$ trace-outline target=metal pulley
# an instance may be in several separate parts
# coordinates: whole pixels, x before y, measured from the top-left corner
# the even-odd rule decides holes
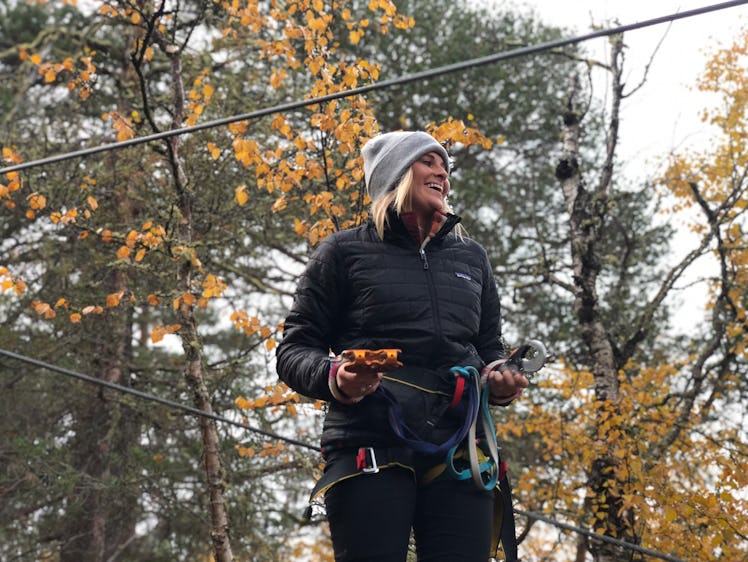
[[[540,370],[548,359],[549,355],[544,344],[537,340],[529,340],[514,351],[507,361],[507,365],[513,366],[523,373],[528,374],[532,374]]]

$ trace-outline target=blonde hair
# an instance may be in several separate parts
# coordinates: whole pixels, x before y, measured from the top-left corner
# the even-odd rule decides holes
[[[412,196],[413,171],[410,167],[400,180],[395,188],[386,193],[371,203],[371,216],[377,232],[380,238],[384,239],[384,233],[385,225],[388,221],[387,210],[392,206],[399,217],[404,212],[412,210],[411,202]],[[454,230],[461,240],[466,233],[464,228],[458,223]],[[452,209],[445,200],[444,205],[442,210],[447,213],[453,213]]]

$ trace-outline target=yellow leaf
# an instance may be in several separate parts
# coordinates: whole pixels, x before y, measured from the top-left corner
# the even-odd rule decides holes
[[[70,322],[76,324],[80,322],[82,317],[80,313],[71,313],[69,317]]]
[[[246,447],[239,446],[237,449],[239,456],[244,457],[253,457],[255,454],[255,449],[251,447],[248,448]]]
[[[235,200],[239,206],[244,206],[247,202],[249,198],[248,194],[246,192],[246,185],[239,185],[235,190]]]
[[[122,297],[125,291],[119,291],[121,292],[113,293],[109,294],[106,298],[106,306],[110,308],[119,306]]]
[[[35,65],[39,65],[40,64],[42,60],[40,55],[38,54],[33,54],[30,58],[31,62]]]
[[[125,240],[125,244],[130,248],[134,248],[139,234],[136,230],[131,230],[127,235]]]
[[[131,249],[126,246],[121,246],[117,252],[116,254],[118,259],[125,259],[130,255]]]
[[[271,86],[274,88],[278,88],[286,75],[285,71],[281,69],[272,73],[269,81]]]
[[[28,198],[29,204],[32,209],[38,210],[42,209],[46,207],[46,197],[38,193],[32,193]]]
[[[211,156],[213,160],[217,160],[220,157],[221,151],[220,149],[215,143],[209,142],[207,146]]]
[[[236,398],[235,403],[237,407],[243,410],[249,409],[251,406],[251,402],[245,398],[243,397],[240,397]]]
[[[40,301],[32,301],[31,305],[38,315],[42,316],[46,319],[51,319],[56,317],[56,313],[52,307],[48,304]]]
[[[175,324],[167,326],[157,325],[152,329],[151,335],[151,339],[152,343],[157,343],[163,340],[164,336],[169,334],[173,334],[181,328],[181,324]]]
[[[227,287],[226,283],[221,278],[211,274],[207,275],[205,280],[202,284],[203,290],[203,297],[208,298],[215,297],[219,297]]]
[[[281,196],[276,200],[271,208],[273,212],[279,212],[283,210],[287,207],[287,200],[285,196]]]

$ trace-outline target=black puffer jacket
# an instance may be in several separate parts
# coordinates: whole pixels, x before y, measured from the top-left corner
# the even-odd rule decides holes
[[[336,355],[346,349],[401,348],[400,359],[407,368],[425,368],[440,376],[456,365],[472,365],[478,368],[505,355],[501,341],[499,296],[485,250],[469,238],[461,239],[451,232],[460,219],[454,215],[448,215],[446,222],[422,251],[398,217],[392,216],[382,242],[372,223],[331,235],[315,250],[298,284],[293,306],[285,322],[284,336],[277,350],[277,371],[282,381],[302,395],[331,402],[322,437],[322,444],[361,446],[390,444],[395,440],[388,428],[385,402],[375,394],[352,406],[343,405],[334,400],[328,388],[329,350]]]

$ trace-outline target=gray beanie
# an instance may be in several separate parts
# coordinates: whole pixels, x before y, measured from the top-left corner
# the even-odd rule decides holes
[[[362,150],[365,180],[368,193],[373,201],[395,188],[398,182],[411,165],[422,156],[430,152],[439,152],[447,167],[449,163],[449,157],[447,151],[437,140],[427,133],[419,131],[399,131],[381,134],[374,137],[365,144]]]

